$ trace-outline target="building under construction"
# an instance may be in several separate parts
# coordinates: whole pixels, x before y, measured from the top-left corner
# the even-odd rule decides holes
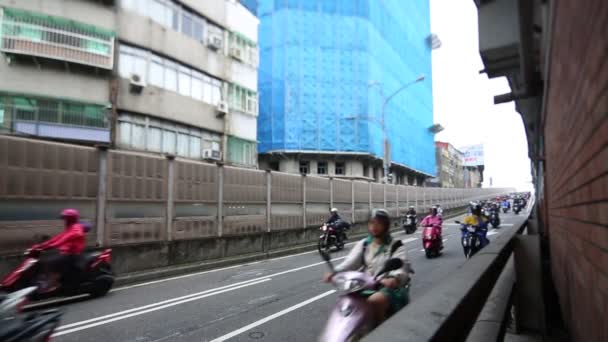
[[[390,173],[392,182],[403,184],[418,184],[435,173],[434,134],[429,130],[433,124],[430,15],[429,1],[365,0],[318,1],[310,0],[258,0],[260,58],[259,75],[260,105],[258,127],[260,167],[294,173],[324,174],[337,177],[360,178],[380,180],[384,178],[382,159],[386,150],[390,156]],[[383,143],[385,133],[388,143],[386,148]],[[402,88],[395,96],[390,96]]]

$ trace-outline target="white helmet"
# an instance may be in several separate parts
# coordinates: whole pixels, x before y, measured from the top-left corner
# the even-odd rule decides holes
[[[333,213],[338,213],[338,209],[336,208],[331,208],[330,212]]]

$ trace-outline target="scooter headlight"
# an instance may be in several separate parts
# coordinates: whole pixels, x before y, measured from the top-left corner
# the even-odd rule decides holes
[[[365,281],[358,279],[347,279],[339,277],[334,280],[334,285],[338,291],[344,294],[352,293],[357,292],[361,290],[365,287]]]

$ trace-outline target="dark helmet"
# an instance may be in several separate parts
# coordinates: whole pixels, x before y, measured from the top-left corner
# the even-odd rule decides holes
[[[481,214],[482,207],[481,204],[480,204],[476,202],[471,202],[470,205],[471,212],[478,215]]]
[[[80,222],[81,224],[84,232],[87,233],[92,229],[92,224],[90,222],[86,221],[82,221]]]
[[[369,221],[377,220],[378,221],[384,225],[386,229],[390,228],[390,217],[388,213],[385,209],[373,209],[371,213]]]
[[[431,207],[430,206],[429,212],[433,215],[437,215],[438,213],[438,206],[436,205]]]

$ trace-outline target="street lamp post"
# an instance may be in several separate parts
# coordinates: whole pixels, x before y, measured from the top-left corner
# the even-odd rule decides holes
[[[388,173],[390,165],[390,147],[389,142],[386,131],[385,120],[385,112],[387,104],[399,93],[406,89],[411,85],[422,81],[425,79],[425,75],[421,75],[414,80],[410,82],[405,84],[398,89],[392,93],[387,97],[384,96],[384,94],[381,83],[377,82],[371,82],[368,87],[374,86],[378,86],[380,90],[380,93],[383,98],[383,101],[381,109],[381,123],[383,134],[383,168],[385,183],[387,182],[388,178]]]

